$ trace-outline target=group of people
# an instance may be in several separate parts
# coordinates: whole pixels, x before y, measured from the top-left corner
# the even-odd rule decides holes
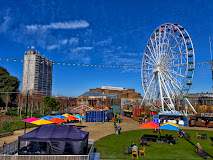
[[[142,124],[147,122],[147,118],[146,117],[144,118],[140,117],[139,120],[139,124]]]
[[[182,130],[179,131],[179,136],[180,138],[184,138],[184,136],[185,132]]]

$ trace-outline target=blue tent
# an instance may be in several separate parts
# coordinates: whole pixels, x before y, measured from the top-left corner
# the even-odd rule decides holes
[[[54,116],[53,118],[57,118],[62,119],[67,117],[60,115],[56,115],[58,116]]]
[[[170,130],[174,130],[179,131],[179,127],[173,126],[175,125],[167,124],[162,126],[161,125],[158,129]]]
[[[20,155],[31,154],[81,154],[85,154],[87,153],[89,132],[83,131],[79,129],[78,129],[72,125],[62,125],[49,124],[45,125],[42,125],[38,127],[34,130],[23,135],[18,137],[19,144],[19,148],[18,150]],[[23,145],[27,145],[24,148]]]
[[[45,116],[43,117],[38,118],[40,119],[49,120],[55,118],[50,116]]]
[[[76,115],[73,117],[80,118],[84,118],[84,116],[80,115]]]

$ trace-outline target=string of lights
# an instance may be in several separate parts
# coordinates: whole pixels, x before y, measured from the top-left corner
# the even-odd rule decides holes
[[[66,65],[70,66],[70,65],[74,66],[78,66],[93,67],[106,67],[119,68],[123,67],[128,68],[141,68],[141,66],[139,65],[119,65],[105,64],[106,65],[98,64],[89,64],[75,63],[59,62],[51,62],[51,63],[53,65]],[[16,62],[18,61],[23,62],[27,60],[20,59],[4,58],[0,58],[0,61],[3,60]],[[41,61],[40,63],[48,63],[46,64],[50,63],[50,62]],[[32,60],[28,60],[26,61],[30,61]]]
[[[76,63],[60,62],[51,62],[52,65],[61,65],[76,66],[94,67],[110,68],[141,68],[141,66],[139,65],[124,65],[108,64],[90,64]],[[20,59],[4,58],[0,58],[0,61],[3,60],[17,62],[23,62],[27,60]],[[204,62],[196,63],[195,65],[196,67],[194,68],[198,68],[203,67],[203,65],[209,64],[212,62],[210,61],[208,62]],[[49,62],[41,61],[40,63],[51,63]],[[30,61],[32,60],[28,60],[26,61]]]

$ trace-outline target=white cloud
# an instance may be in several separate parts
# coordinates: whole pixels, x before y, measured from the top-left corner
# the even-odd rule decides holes
[[[133,57],[135,58],[128,56],[129,55],[133,55],[130,53],[123,53],[115,54],[108,52],[106,52],[108,53],[104,55],[104,62],[105,64],[114,65],[125,65],[136,66],[140,66],[141,64],[141,62],[140,57]],[[136,72],[136,73],[140,72],[140,68],[138,67],[139,68],[132,67],[134,68],[130,67],[124,67],[123,69],[122,67],[122,72]],[[123,57],[123,55],[127,55],[127,56],[128,57]]]
[[[141,53],[133,53],[129,52],[131,53],[122,53],[122,55],[129,56],[130,56],[137,57],[135,56],[141,57]]]
[[[77,44],[79,40],[78,38],[71,38],[69,41],[69,43],[70,45],[75,44]]]
[[[94,48],[92,47],[78,47],[74,49],[71,51],[76,52],[84,50],[92,50]]]
[[[110,45],[112,42],[112,38],[111,37],[105,40],[101,41],[100,41],[94,44],[102,46],[106,45]]]
[[[10,28],[12,21],[12,19],[9,15],[10,9],[8,9],[4,12],[0,12],[0,32],[5,32]]]
[[[47,46],[47,50],[53,50],[60,47],[58,46],[60,45],[49,45],[51,46]]]
[[[28,25],[25,27],[29,30],[33,30],[42,29],[46,30],[47,29],[74,29],[85,28],[89,26],[89,23],[83,20],[75,20],[75,21],[59,22],[49,23],[51,24],[45,25],[40,25],[36,24],[32,25]]]
[[[62,40],[61,43],[62,45],[66,45],[68,42],[68,40],[66,39]]]

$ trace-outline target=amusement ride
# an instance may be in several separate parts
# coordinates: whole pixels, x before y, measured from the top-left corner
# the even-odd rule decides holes
[[[188,92],[192,84],[194,74],[195,64],[195,55],[192,41],[187,31],[180,24],[165,23],[156,28],[151,35],[146,44],[142,60],[141,74],[142,82],[143,89],[145,94],[142,102],[140,108],[144,102],[149,106],[155,105],[157,107],[162,111],[169,110],[173,112],[175,111],[175,107],[177,104],[177,99],[181,100],[185,105],[183,111],[182,109],[184,115],[187,115],[187,109],[189,105],[193,111],[196,115],[198,113],[196,111],[188,100]]]

